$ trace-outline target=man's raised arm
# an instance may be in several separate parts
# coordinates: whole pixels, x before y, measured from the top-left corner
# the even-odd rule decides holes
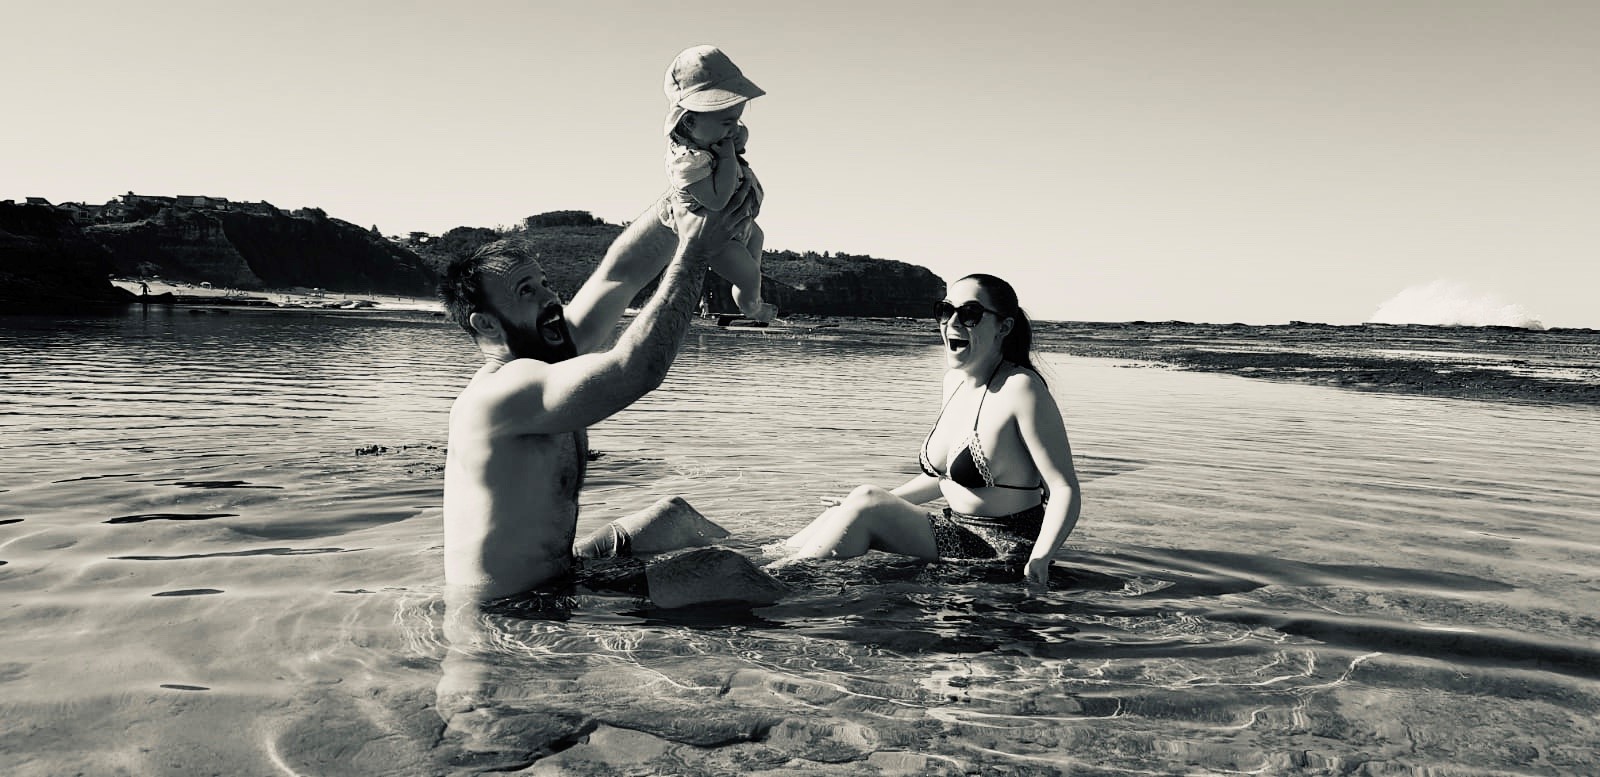
[[[677,247],[652,298],[610,349],[551,364],[529,359],[512,360],[495,374],[494,402],[502,433],[555,433],[585,428],[615,413],[662,384],[678,352],[693,312],[699,303],[708,261],[750,217],[741,199],[724,212],[678,213]]]
[[[660,273],[682,241],[658,222],[655,204],[633,221],[610,246],[599,265],[565,307],[565,315],[580,353],[586,353],[601,347],[611,335],[627,306],[640,290]],[[750,198],[749,187],[745,186],[735,192],[727,207],[720,214],[701,212],[690,215],[695,220],[711,219],[703,229],[706,239],[714,239],[711,232],[721,232],[720,218],[736,216],[743,218],[743,209],[759,206],[755,202],[745,205]],[[753,209],[748,217],[754,218]]]

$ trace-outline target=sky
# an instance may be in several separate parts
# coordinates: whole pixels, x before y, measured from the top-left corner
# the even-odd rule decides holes
[[[661,76],[676,52],[693,44],[718,44],[768,93],[748,107],[749,158],[768,192],[760,219],[770,249],[863,253],[925,266],[948,281],[982,270],[1012,281],[1030,315],[1043,320],[1356,323],[1392,315],[1424,318],[1450,306],[1571,328],[1600,326],[1600,2],[1396,0],[1232,0],[993,2],[826,0],[733,3],[583,0],[552,2],[0,2],[0,199],[104,202],[119,194],[208,195],[310,208],[389,234],[511,224],[548,210],[585,210],[614,223],[638,217],[664,189]]]

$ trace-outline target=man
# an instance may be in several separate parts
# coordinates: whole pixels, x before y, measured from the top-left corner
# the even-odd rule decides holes
[[[619,239],[569,305],[564,308],[526,244],[500,240],[450,265],[439,292],[451,316],[473,336],[486,361],[455,401],[451,411],[444,499],[446,585],[457,596],[483,602],[574,579],[576,557],[600,557],[704,545],[728,533],[675,497],[608,525],[574,548],[579,496],[587,459],[587,428],[628,406],[664,381],[700,297],[707,263],[751,217],[742,191],[722,213],[675,210],[678,234],[647,242],[642,249],[671,255],[655,294],[611,348],[600,350],[632,297],[648,282],[633,261],[623,261],[618,244],[640,252],[640,242]],[[649,596],[659,606],[670,607],[715,600],[775,601],[783,587],[735,552],[708,548],[647,565],[642,572]]]

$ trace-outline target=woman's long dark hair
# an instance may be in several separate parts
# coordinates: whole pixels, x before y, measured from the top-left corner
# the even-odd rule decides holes
[[[1013,327],[1003,340],[1001,345],[1002,355],[1004,359],[1027,369],[1039,377],[1044,382],[1044,377],[1032,359],[1033,333],[1030,319],[1020,306],[1017,295],[1012,285],[1000,278],[986,273],[973,273],[956,281],[975,280],[987,293],[991,302],[1002,315],[1013,319]]]

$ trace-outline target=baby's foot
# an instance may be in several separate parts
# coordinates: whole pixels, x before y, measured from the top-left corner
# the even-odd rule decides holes
[[[759,322],[767,323],[775,319],[778,311],[776,306],[763,300],[741,307],[741,311],[746,317]]]

